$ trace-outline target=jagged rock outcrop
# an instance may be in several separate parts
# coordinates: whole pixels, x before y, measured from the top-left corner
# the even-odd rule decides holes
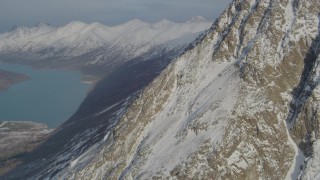
[[[300,130],[301,136],[293,138],[297,144],[311,131],[318,131],[317,126],[316,106],[305,103],[310,95],[317,86],[317,42],[320,6],[315,0],[259,0],[243,1],[235,0],[207,32],[161,74],[141,95],[131,106],[107,138],[108,145],[85,167],[80,168],[76,167],[71,168],[69,178],[99,178],[108,177],[124,179],[173,178],[184,179],[193,178],[232,179],[236,177],[242,179],[273,179],[296,178],[299,174],[301,156],[288,133],[286,123],[288,122],[290,132],[294,135],[298,132],[290,125],[306,124],[306,130]],[[312,85],[306,95],[302,95],[307,87],[305,83],[310,81]],[[294,104],[300,104],[295,109]],[[304,106],[305,113],[301,113]]]
[[[319,52],[318,48],[320,4],[315,0],[234,0],[209,30],[190,45],[187,51],[168,66],[150,85],[146,87],[119,118],[113,126],[105,131],[105,137],[86,151],[69,160],[69,166],[51,173],[39,175],[42,177],[55,177],[73,179],[243,179],[295,179],[301,174],[303,178],[316,178],[317,173],[309,174],[320,170],[317,165],[318,153],[314,149],[318,149],[319,127],[318,110]],[[303,164],[304,156],[312,155],[306,165]],[[110,105],[105,111],[114,108]],[[297,149],[297,143],[301,149]]]

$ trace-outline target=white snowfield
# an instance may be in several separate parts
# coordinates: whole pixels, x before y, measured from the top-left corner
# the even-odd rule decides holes
[[[72,22],[62,27],[56,27],[45,24],[40,24],[34,27],[18,27],[9,32],[0,34],[0,54],[8,53],[23,52],[37,52],[45,50],[50,50],[51,52],[60,52],[60,56],[69,57],[78,56],[98,48],[106,46],[110,48],[119,48],[123,50],[136,51],[139,55],[158,45],[163,44],[170,43],[170,45],[175,47],[184,43],[188,43],[197,36],[199,32],[203,31],[209,28],[212,23],[201,17],[195,17],[183,23],[176,23],[165,19],[155,23],[150,23],[144,22],[138,19],[134,19],[128,22],[114,26],[108,26],[98,23],[93,23],[89,24],[77,21]]]

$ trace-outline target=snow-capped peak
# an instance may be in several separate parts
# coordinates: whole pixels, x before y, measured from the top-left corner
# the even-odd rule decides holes
[[[66,52],[61,56],[77,56],[103,46],[128,47],[137,47],[130,50],[132,51],[143,46],[151,49],[150,45],[158,45],[182,38],[185,39],[184,43],[187,43],[186,36],[193,37],[198,33],[210,27],[211,22],[207,21],[203,21],[203,18],[196,17],[184,23],[175,23],[165,19],[153,24],[145,22],[139,19],[134,19],[119,25],[113,26],[107,26],[96,22],[89,24],[79,21],[73,21],[61,27],[54,27],[41,23],[34,27],[19,27],[12,31],[6,33],[0,34],[0,54],[16,52],[36,52],[50,48],[60,52],[61,48]]]
[[[88,26],[89,25],[85,23],[80,21],[73,21],[64,26],[59,28],[60,29],[65,30],[63,31],[75,30],[73,31],[78,31]]]
[[[135,19],[129,20],[130,21],[123,23],[126,24],[133,24],[135,25],[144,24],[148,22],[145,22],[137,18],[133,18]]]
[[[175,23],[174,22],[167,19],[163,19],[151,25],[154,26],[152,27],[158,28],[166,26],[171,26],[169,25],[177,24]]]
[[[190,22],[203,22],[207,21],[204,17],[200,16],[195,16],[197,17],[193,17],[189,20],[187,21]]]
[[[40,22],[35,26],[38,27],[53,27],[48,23],[44,22]]]

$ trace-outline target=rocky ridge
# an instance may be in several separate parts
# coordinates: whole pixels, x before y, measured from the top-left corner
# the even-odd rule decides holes
[[[308,0],[301,1],[279,0],[245,1],[235,0],[224,12],[207,33],[186,52],[166,69],[140,96],[127,111],[113,130],[108,134],[105,147],[87,166],[79,168],[75,164],[69,171],[68,178],[99,178],[108,177],[129,179],[134,178],[142,179],[153,178],[176,178],[180,179],[195,178],[231,179],[236,177],[242,179],[294,179],[300,176],[300,166],[304,167],[303,162],[298,161],[303,155],[299,153],[295,143],[297,143],[306,156],[310,155],[305,149],[300,147],[300,142],[304,142],[313,128],[317,127],[314,116],[305,117],[301,110],[312,95],[317,96],[318,51],[319,17],[320,8],[316,1]],[[297,130],[298,127],[311,125],[311,130]],[[309,165],[301,176],[307,177]],[[315,112],[316,103],[311,105],[311,112]],[[295,133],[300,133],[301,137],[296,137]],[[315,131],[315,138],[319,137]]]
[[[94,137],[103,134],[103,138],[90,144],[89,148],[83,148],[84,138],[74,137],[71,148],[64,147],[67,151],[59,153],[58,160],[53,161],[40,172],[35,173],[31,178],[102,179],[224,179],[316,179],[320,170],[318,161],[319,155],[318,97],[319,93],[319,18],[320,6],[316,0],[234,0],[215,22],[213,26],[188,47],[186,52],[172,63],[142,91],[137,91],[137,98],[131,96],[124,100],[124,108],[117,109],[120,102],[111,103],[102,110],[96,112],[95,116],[103,119],[108,126],[104,131],[88,129],[87,133]],[[73,121],[64,124],[71,127]],[[109,118],[109,113],[113,112],[113,118]],[[70,157],[72,151],[79,152]],[[304,162],[305,155],[308,159]]]

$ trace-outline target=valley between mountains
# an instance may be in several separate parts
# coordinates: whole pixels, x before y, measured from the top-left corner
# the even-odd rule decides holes
[[[112,27],[96,23],[87,24],[82,22],[76,21],[60,27],[56,27],[41,23],[34,27],[20,26],[0,35],[0,62],[5,63],[15,63],[29,65],[36,69],[17,66],[12,67],[8,64],[3,67],[16,71],[30,73],[35,80],[31,79],[30,84],[44,90],[43,83],[43,78],[49,78],[48,81],[57,80],[61,77],[50,69],[57,69],[79,71],[83,74],[82,82],[95,84],[100,79],[106,76],[108,87],[108,100],[117,101],[119,97],[112,97],[116,94],[123,95],[118,93],[118,88],[123,88],[127,94],[133,93],[147,84],[151,78],[160,73],[172,59],[184,51],[185,47],[203,31],[210,27],[211,23],[201,17],[195,17],[183,23],[175,23],[165,19],[152,24],[137,19]],[[42,124],[27,122],[8,122],[8,118],[4,118],[0,130],[2,142],[1,150],[3,155],[0,159],[0,176],[9,171],[21,163],[25,156],[29,157],[27,153],[46,140],[50,132],[56,132]],[[11,90],[9,86],[31,78],[22,74],[5,71],[1,71],[1,83],[7,91]],[[48,118],[42,117],[44,121],[38,120],[40,116],[27,114],[29,115],[16,120],[34,120],[27,117],[38,117],[37,121],[45,123],[56,116]],[[67,82],[71,79],[76,79],[72,73],[65,73],[61,71],[61,76],[67,75],[63,81]],[[36,103],[46,101],[37,101],[36,94],[33,98],[33,107],[47,107],[47,104],[34,105]],[[15,106],[10,111],[24,114],[18,110],[26,111]],[[45,109],[40,108],[31,111],[44,113]],[[98,103],[89,106],[93,109],[99,106]],[[32,88],[25,85],[25,90],[29,92]],[[26,104],[30,111],[30,102],[21,102]],[[50,121],[50,128],[56,128],[51,125],[58,124]],[[58,92],[61,91],[61,87],[46,86],[53,88],[59,88]],[[59,113],[54,105],[52,111]],[[68,82],[78,87],[77,83]],[[60,82],[51,82],[55,84],[63,84]],[[74,96],[66,97],[65,101]],[[50,72],[44,74],[48,68]],[[41,99],[50,99],[43,96]],[[61,104],[59,108],[66,106]],[[58,97],[55,101],[62,99]],[[42,95],[47,93],[43,91]],[[40,75],[45,77],[37,77]],[[43,84],[35,84],[38,82]]]

